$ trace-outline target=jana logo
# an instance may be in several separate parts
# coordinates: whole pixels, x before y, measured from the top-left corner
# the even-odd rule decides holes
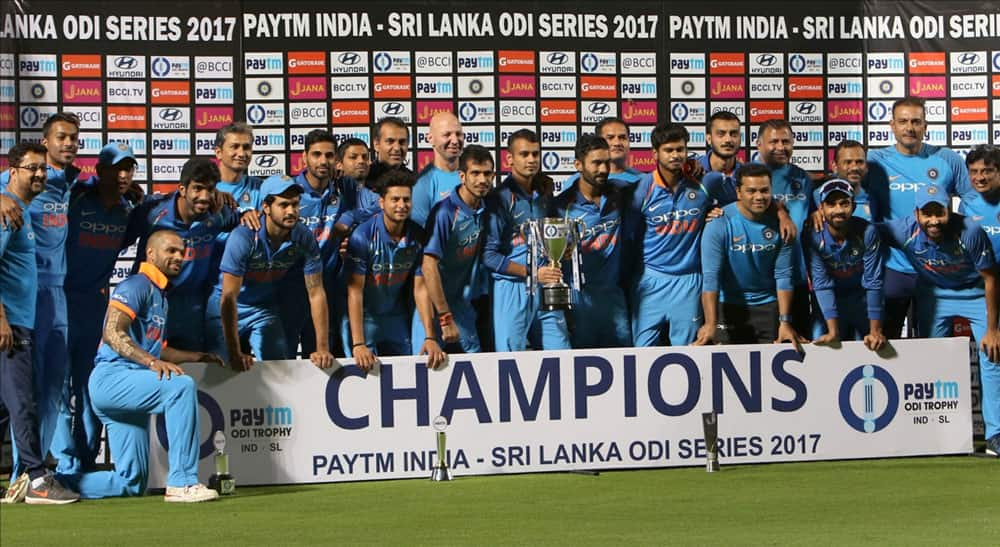
[[[459,116],[462,122],[467,122],[472,121],[475,117],[477,112],[477,108],[474,104],[467,102],[460,104],[459,111]]]
[[[157,57],[152,60],[151,65],[151,70],[154,75],[158,77],[163,77],[169,74],[170,70],[170,63],[168,59],[164,57]]]
[[[672,110],[672,114],[673,118],[677,121],[685,121],[688,117],[689,111],[687,106],[682,103],[678,103],[673,106]]]
[[[581,66],[585,72],[592,72],[597,70],[599,64],[598,59],[596,55],[592,53],[587,53],[581,56]]]
[[[542,160],[543,165],[546,169],[551,171],[557,169],[559,166],[559,157],[557,153],[551,151],[544,154]]]
[[[889,425],[897,413],[899,402],[899,391],[895,381],[887,370],[876,365],[867,364],[857,367],[849,372],[841,384],[839,394],[839,404],[842,417],[849,426],[862,433],[872,433],[880,431]],[[862,384],[863,395],[862,399],[863,403],[859,413],[852,404],[852,392],[858,383]],[[883,390],[876,390],[876,384],[881,384]],[[878,397],[884,391],[885,401]]]
[[[258,124],[264,121],[265,117],[265,110],[263,106],[259,105],[251,105],[247,110],[247,120],[254,124]]]
[[[214,444],[214,435],[216,431],[221,431],[225,434],[225,420],[221,408],[215,399],[206,393],[198,390],[198,402],[200,407],[205,410],[208,415],[210,421],[209,434],[208,438],[200,444],[199,453],[199,459],[204,459],[210,455],[215,451]],[[161,413],[156,419],[156,433],[158,440],[164,451],[169,451],[169,445],[165,420]]]
[[[790,56],[789,61],[789,67],[791,71],[796,73],[804,71],[806,66],[806,61],[804,56],[800,54],[795,54]]]
[[[392,58],[388,53],[384,52],[380,52],[375,54],[373,61],[373,63],[376,69],[383,72],[389,70],[392,66]]]

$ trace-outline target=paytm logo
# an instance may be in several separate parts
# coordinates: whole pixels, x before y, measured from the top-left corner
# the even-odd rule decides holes
[[[788,69],[790,74],[823,74],[823,55],[818,53],[791,53],[788,58]]]
[[[281,53],[247,53],[245,56],[245,71],[246,75],[278,75],[283,73],[284,69],[283,57]]]
[[[375,73],[409,73],[411,68],[410,59],[410,53],[405,51],[378,51],[373,54],[373,65]]]
[[[150,64],[150,70],[154,78],[165,79],[188,79],[190,76],[190,61],[188,57],[184,56],[158,56],[152,58]]]
[[[874,123],[881,123],[889,121],[891,118],[891,113],[892,103],[889,101],[869,101],[866,113],[867,113],[868,121]]]
[[[899,53],[870,53],[866,55],[866,66],[868,74],[904,74],[906,64],[903,53]]]
[[[704,54],[691,54],[671,53],[669,59],[669,74],[705,74],[705,58]]]
[[[18,70],[20,76],[39,77],[57,77],[58,64],[55,55],[25,55],[19,55]]]
[[[152,150],[152,154],[171,155],[190,155],[191,151],[190,140],[190,136],[185,133],[154,133],[151,140]]]
[[[617,60],[614,53],[601,53],[587,52],[580,55],[580,68],[582,73],[609,74],[615,74],[617,71]]]
[[[671,114],[671,121],[677,123],[706,123],[706,110],[705,103],[701,102],[672,102],[670,110]]]
[[[456,66],[459,71],[467,73],[492,73],[495,65],[492,51],[458,51],[456,58]]]

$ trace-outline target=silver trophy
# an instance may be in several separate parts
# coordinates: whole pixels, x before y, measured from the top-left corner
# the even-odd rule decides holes
[[[545,218],[530,220],[523,224],[521,230],[528,247],[528,274],[526,288],[530,297],[534,297],[539,283],[537,279],[539,268],[546,266],[559,267],[568,250],[570,251],[571,283],[567,284],[561,280],[557,283],[541,284],[541,309],[546,311],[571,309],[573,305],[573,291],[579,291],[583,283],[583,278],[580,267],[581,261],[580,249],[581,231],[580,220],[566,218]]]
[[[451,481],[453,478],[447,463],[446,452],[446,435],[445,430],[449,424],[447,418],[441,416],[437,416],[432,423],[433,428],[437,431],[436,435],[437,445],[437,454],[438,460],[437,464],[432,471],[431,481]]]
[[[717,414],[714,412],[702,413],[703,422],[703,426],[706,448],[706,472],[715,472],[720,470],[720,466],[718,456],[718,429]]]
[[[221,495],[232,495],[235,491],[235,479],[229,472],[229,462],[228,457],[225,453],[226,438],[224,433],[220,429],[214,435],[213,442],[216,452],[214,457],[215,469],[215,473],[209,478],[209,488],[215,490]]]

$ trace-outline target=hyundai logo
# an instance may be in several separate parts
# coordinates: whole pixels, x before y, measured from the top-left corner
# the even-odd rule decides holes
[[[605,116],[610,111],[610,107],[608,103],[602,102],[594,102],[589,105],[589,110],[591,114]]]
[[[36,126],[39,120],[39,114],[38,110],[32,107],[29,107],[22,110],[21,117],[22,127],[32,127]]]
[[[815,103],[807,102],[801,102],[796,107],[796,111],[800,114],[805,115],[809,115],[815,113],[816,109]]]
[[[591,72],[595,71],[598,67],[598,60],[596,55],[592,53],[587,53],[581,56],[581,66],[585,72]]]
[[[155,76],[160,77],[166,76],[170,71],[170,62],[164,57],[155,57],[151,63],[151,70]]]
[[[564,65],[568,60],[568,55],[564,52],[551,52],[547,57],[547,63],[554,65]]]
[[[392,66],[392,58],[388,53],[384,52],[380,52],[375,54],[373,62],[376,69],[380,71],[385,71],[389,70]]]
[[[346,65],[357,65],[360,61],[360,55],[355,52],[343,52],[338,58],[339,63]]]
[[[772,54],[761,54],[756,57],[757,64],[763,67],[767,67],[774,66],[777,61],[777,57]]]
[[[166,121],[176,121],[180,119],[182,115],[181,110],[176,108],[167,108],[160,111],[159,116],[161,120]]]
[[[115,58],[114,64],[118,68],[124,70],[129,70],[134,69],[138,64],[136,57],[126,56]]]
[[[250,122],[254,124],[258,124],[264,121],[265,115],[265,109],[260,105],[254,105],[248,106],[247,113],[247,117]]]
[[[255,163],[256,166],[262,168],[271,168],[276,166],[278,162],[278,158],[272,154],[265,154],[265,155],[256,156]]]
[[[404,109],[404,105],[399,102],[391,102],[385,103],[382,107],[382,112],[389,116],[397,116],[401,114]]]
[[[459,107],[459,116],[462,122],[468,122],[472,121],[475,117],[477,112],[477,108],[474,104],[469,102],[464,102]]]
[[[789,61],[789,67],[792,72],[801,72],[805,69],[806,65],[805,57],[800,54],[795,54],[790,56]]]
[[[974,52],[966,52],[961,54],[958,58],[958,62],[963,65],[968,66],[973,65],[978,63],[980,59],[978,54]]]

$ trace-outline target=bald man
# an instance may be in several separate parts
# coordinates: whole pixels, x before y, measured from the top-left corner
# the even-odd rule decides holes
[[[425,226],[432,206],[449,195],[460,183],[458,168],[458,160],[464,147],[464,131],[457,117],[449,112],[441,112],[434,115],[430,122],[428,140],[433,147],[434,155],[433,163],[421,170],[413,190],[411,219],[421,226]]]

